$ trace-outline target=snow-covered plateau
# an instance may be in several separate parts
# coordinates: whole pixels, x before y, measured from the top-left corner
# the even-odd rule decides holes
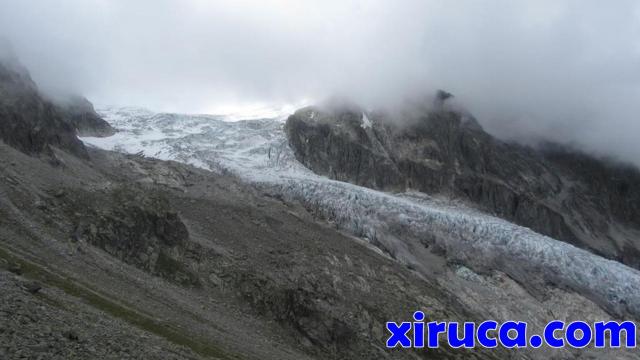
[[[599,307],[614,317],[640,317],[640,272],[617,262],[612,261],[453,201],[417,193],[391,194],[328,179],[315,174],[296,161],[283,130],[284,123],[282,118],[226,122],[225,116],[165,114],[133,108],[106,108],[99,113],[120,132],[108,138],[81,138],[85,143],[100,148],[130,153],[141,153],[149,157],[179,161],[216,172],[231,172],[244,181],[278,194],[288,200],[299,202],[316,215],[328,220],[341,229],[367,242],[378,251],[410,267],[427,278],[433,279],[435,271],[441,273],[435,281],[457,294],[464,293],[469,295],[461,301],[481,308],[486,301],[500,304],[484,309],[485,315],[503,318],[545,312],[547,308],[556,309],[574,307],[575,311],[588,313]],[[557,310],[548,317],[563,317]],[[519,300],[518,293],[526,294]]]

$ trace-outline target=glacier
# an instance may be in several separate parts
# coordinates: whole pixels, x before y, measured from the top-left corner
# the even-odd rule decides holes
[[[83,137],[85,144],[108,150],[140,154],[161,159],[178,161],[215,172],[232,173],[243,181],[292,201],[299,202],[315,215],[327,220],[343,231],[361,239],[378,251],[404,264],[428,278],[436,271],[445,271],[440,283],[453,291],[460,289],[452,277],[470,278],[469,284],[485,279],[483,285],[497,287],[490,280],[496,271],[504,274],[534,295],[537,288],[553,288],[583,297],[615,317],[631,316],[640,319],[640,272],[615,261],[609,260],[475,209],[458,201],[417,193],[390,194],[318,176],[297,162],[283,131],[284,117],[236,121],[223,116],[158,113],[136,108],[105,108],[98,111],[119,132],[108,138]],[[511,299],[515,304],[502,304],[508,317],[520,310],[518,299]],[[549,300],[542,299],[536,307],[542,309]],[[451,272],[441,270],[452,264],[456,270]],[[471,296],[482,297],[482,291],[477,289]],[[479,298],[472,301],[491,301]],[[363,126],[367,119],[363,113]]]

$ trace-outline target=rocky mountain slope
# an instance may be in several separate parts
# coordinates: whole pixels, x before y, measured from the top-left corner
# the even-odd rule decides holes
[[[425,311],[430,319],[466,321],[526,319],[534,331],[551,319],[580,320],[637,319],[640,315],[640,272],[616,262],[610,261],[458,203],[417,193],[389,194],[318,176],[297,162],[281,121],[270,119],[229,123],[216,117],[157,114],[130,108],[101,112],[119,131],[110,137],[74,137],[79,128],[62,115],[64,110],[42,97],[26,75],[8,71],[1,86],[12,94],[0,102],[0,126],[4,135],[0,149],[0,357],[86,358],[269,359],[475,358],[479,359],[600,357],[639,358],[636,352],[615,349],[475,350],[453,349],[385,350],[385,321],[408,319],[416,308]],[[14,104],[37,104],[44,112]],[[89,143],[116,152],[84,146]]]
[[[18,64],[6,61],[0,61],[0,138],[6,143],[28,154],[36,154],[45,153],[49,155],[53,154],[52,147],[57,147],[81,157],[87,157],[85,148],[76,136],[76,131],[73,125],[65,120],[59,108],[41,96],[35,84],[31,79],[27,71]]]
[[[264,119],[230,122],[219,116],[156,113],[138,108],[108,108],[99,112],[120,131],[115,136],[104,138],[82,138],[85,142],[102,148],[188,163],[221,174],[232,174],[242,181],[288,203],[297,203],[314,216],[367,242],[377,251],[432,281],[457,299],[469,313],[485,318],[501,319],[526,318],[530,325],[538,327],[554,317],[601,317],[603,309],[616,317],[637,318],[640,282],[639,272],[615,261],[610,261],[560,241],[539,234],[483,212],[455,199],[412,192],[390,194],[330,179],[313,173],[297,161],[286,137],[282,119]],[[530,357],[548,356],[547,352],[533,352]]]
[[[434,101],[411,103],[392,111],[364,111],[354,105],[331,105],[301,109],[287,119],[286,130],[289,143],[299,161],[315,172],[334,179],[381,190],[397,192],[413,190],[431,194],[441,194],[462,200],[505,219],[635,267],[639,267],[640,231],[640,173],[636,168],[604,161],[552,144],[539,150],[501,141],[486,133],[470,114],[450,103],[451,95],[440,91]]]
[[[384,349],[384,323],[389,319],[400,319],[420,307],[436,318],[468,319],[475,316],[442,287],[311,216],[301,205],[261,191],[232,177],[176,163],[85,148],[56,105],[43,98],[27,75],[3,68],[0,121],[3,137],[0,146],[0,336],[0,358],[24,358],[80,359],[93,358],[255,359],[396,358],[449,358],[463,356],[461,350],[445,348],[418,352],[389,352]],[[476,358],[498,358],[500,351],[480,352]]]
[[[114,129],[96,113],[91,103],[81,97],[66,97],[57,103],[52,102],[41,94],[25,68],[13,57],[0,56],[0,139],[6,143],[28,154],[42,154],[53,155],[52,147],[59,148],[81,157],[87,157],[86,150],[76,135],[80,134],[98,136],[106,136],[113,135]]]
[[[103,137],[115,135],[115,129],[97,114],[92,104],[85,97],[74,95],[59,97],[53,101],[58,107],[66,121],[76,129],[79,136],[86,136]]]

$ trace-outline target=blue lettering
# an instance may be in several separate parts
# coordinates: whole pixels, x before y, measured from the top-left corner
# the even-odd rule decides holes
[[[446,331],[446,322],[431,322],[427,324],[428,326],[428,348],[439,348],[439,343],[438,334]]]
[[[484,347],[489,348],[493,348],[497,347],[497,341],[495,337],[489,337],[488,332],[497,330],[498,324],[496,321],[488,320],[490,321],[485,321],[478,326],[477,341]]]
[[[425,317],[424,313],[420,311],[416,311],[414,314],[414,320],[418,322],[413,322],[414,342],[414,348],[424,348],[424,336],[425,338],[424,329],[424,325],[423,321]]]
[[[592,336],[592,331],[590,327],[586,322],[580,321],[570,323],[567,327],[566,332],[566,339],[568,344],[573,347],[578,348],[582,348],[586,346],[591,342]],[[582,334],[580,338],[575,335],[579,330]]]
[[[475,331],[475,323],[471,322],[465,322],[463,329],[463,334],[462,338],[459,337],[458,330],[458,322],[451,322],[449,324],[447,333],[449,345],[453,348],[459,348],[464,346],[466,348],[473,348],[475,345],[475,339],[474,335]]]
[[[544,339],[547,344],[551,347],[556,348],[560,348],[564,346],[564,340],[561,338],[556,338],[554,334],[557,330],[564,330],[564,322],[556,320],[548,323],[544,330]]]
[[[525,322],[521,322],[507,321],[500,326],[499,333],[499,339],[502,345],[507,348],[522,347],[526,347],[527,345],[526,331],[527,325]],[[515,337],[510,336],[510,332],[515,332]]]
[[[404,322],[399,325],[394,322],[387,322],[386,325],[387,329],[393,334],[388,339],[386,344],[387,348],[394,348],[398,346],[399,343],[403,348],[407,348],[411,347],[411,339],[407,335],[411,328],[411,322]]]
[[[636,327],[634,323],[630,321],[627,321],[620,323],[613,321],[607,322],[599,322],[595,323],[595,348],[605,348],[605,332],[609,330],[610,338],[610,346],[616,348],[621,346],[621,331],[625,330],[626,346],[628,348],[636,348]]]

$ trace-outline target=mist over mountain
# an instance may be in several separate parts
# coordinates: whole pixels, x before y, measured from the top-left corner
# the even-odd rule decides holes
[[[43,91],[81,93],[100,104],[137,105],[154,109],[194,113],[213,113],[221,109],[318,101],[334,95],[348,96],[368,108],[393,102],[418,91],[448,89],[475,114],[479,122],[492,134],[529,143],[544,139],[573,144],[589,151],[638,163],[640,151],[635,134],[639,133],[640,93],[640,3],[623,0],[612,4],[595,1],[533,1],[517,2],[497,0],[479,2],[423,1],[307,1],[303,2],[232,0],[200,1],[100,1],[66,0],[54,2],[1,0],[0,35],[8,39]]]
[[[636,160],[637,6],[630,2],[607,7],[595,2],[516,2],[238,1],[0,1],[0,286],[0,358],[95,359],[314,359],[638,359],[636,323],[640,320],[640,168],[623,162]],[[411,326],[414,348],[390,345],[407,324]],[[420,310],[425,316],[429,346],[419,346]],[[458,346],[460,332],[452,326],[464,323],[464,346]],[[499,347],[480,341],[495,332]],[[625,338],[627,347],[616,346],[616,336]],[[576,345],[578,333],[588,346]],[[568,346],[558,348],[559,335]]]

